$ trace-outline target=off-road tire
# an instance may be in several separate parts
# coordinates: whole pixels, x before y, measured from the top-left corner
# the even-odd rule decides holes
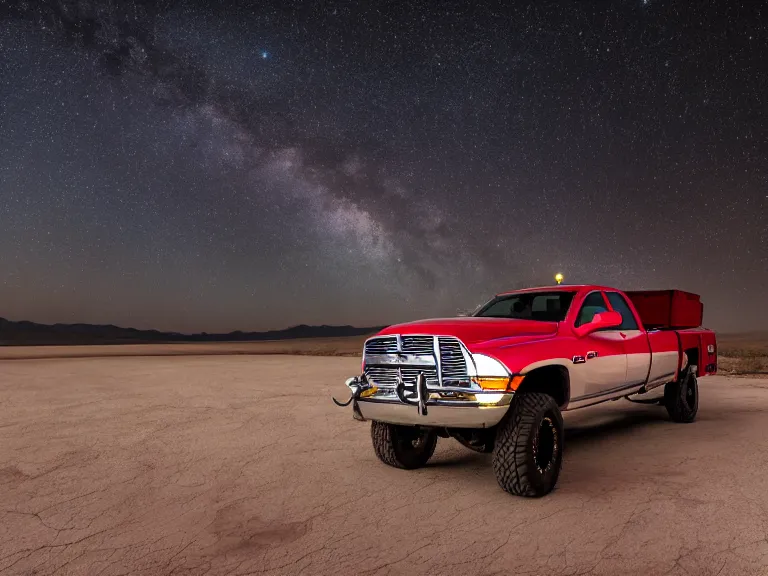
[[[515,397],[511,407],[498,426],[494,450],[492,457],[492,466],[499,485],[507,492],[514,495],[528,497],[542,497],[552,491],[557,482],[562,464],[564,431],[562,415],[554,398],[544,393],[524,393]]]
[[[415,469],[424,466],[435,452],[438,436],[436,431],[425,428],[417,428],[413,426],[403,426],[373,421],[371,427],[371,434],[374,450],[378,458],[387,465],[402,469]]]
[[[664,394],[664,404],[672,421],[680,423],[690,423],[694,421],[696,417],[698,409],[698,399],[699,395],[697,377],[690,367],[680,374],[678,379],[665,385]]]

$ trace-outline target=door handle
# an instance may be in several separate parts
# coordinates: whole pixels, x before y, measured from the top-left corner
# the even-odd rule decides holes
[[[589,351],[588,353],[587,351],[586,358],[587,360],[595,358],[599,355],[597,351]]]

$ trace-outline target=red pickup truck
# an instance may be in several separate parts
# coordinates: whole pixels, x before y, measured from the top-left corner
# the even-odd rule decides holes
[[[549,493],[557,483],[562,461],[564,430],[562,412],[622,398],[664,406],[674,422],[693,422],[698,409],[698,378],[718,371],[715,333],[700,327],[704,308],[697,295],[676,290],[625,292],[609,287],[560,285],[500,293],[467,317],[431,319],[388,326],[364,343],[361,373],[346,381],[352,396],[340,406],[353,405],[353,417],[362,421],[370,420],[373,445],[377,457],[388,465],[409,470],[425,465],[434,452],[438,437],[452,437],[473,450],[492,454],[492,466],[500,486],[511,494],[536,497]]]

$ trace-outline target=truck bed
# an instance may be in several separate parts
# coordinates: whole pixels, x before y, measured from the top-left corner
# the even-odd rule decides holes
[[[717,370],[717,354],[715,333],[710,330],[702,328],[681,330],[664,330],[656,329],[647,332],[651,353],[651,363],[648,380],[648,388],[669,377],[671,372],[677,377],[683,357],[680,351],[688,355],[689,363],[697,366],[697,373],[699,377],[716,374]]]
[[[698,294],[677,290],[656,290],[654,291],[629,291],[625,292],[637,311],[646,329],[664,328],[673,329],[687,329],[701,326],[703,319],[703,305]]]

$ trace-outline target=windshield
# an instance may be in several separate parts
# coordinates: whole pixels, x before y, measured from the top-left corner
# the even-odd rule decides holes
[[[560,322],[564,320],[574,296],[576,292],[562,291],[554,292],[532,292],[499,296],[490,301],[473,315],[477,317],[490,317]]]

